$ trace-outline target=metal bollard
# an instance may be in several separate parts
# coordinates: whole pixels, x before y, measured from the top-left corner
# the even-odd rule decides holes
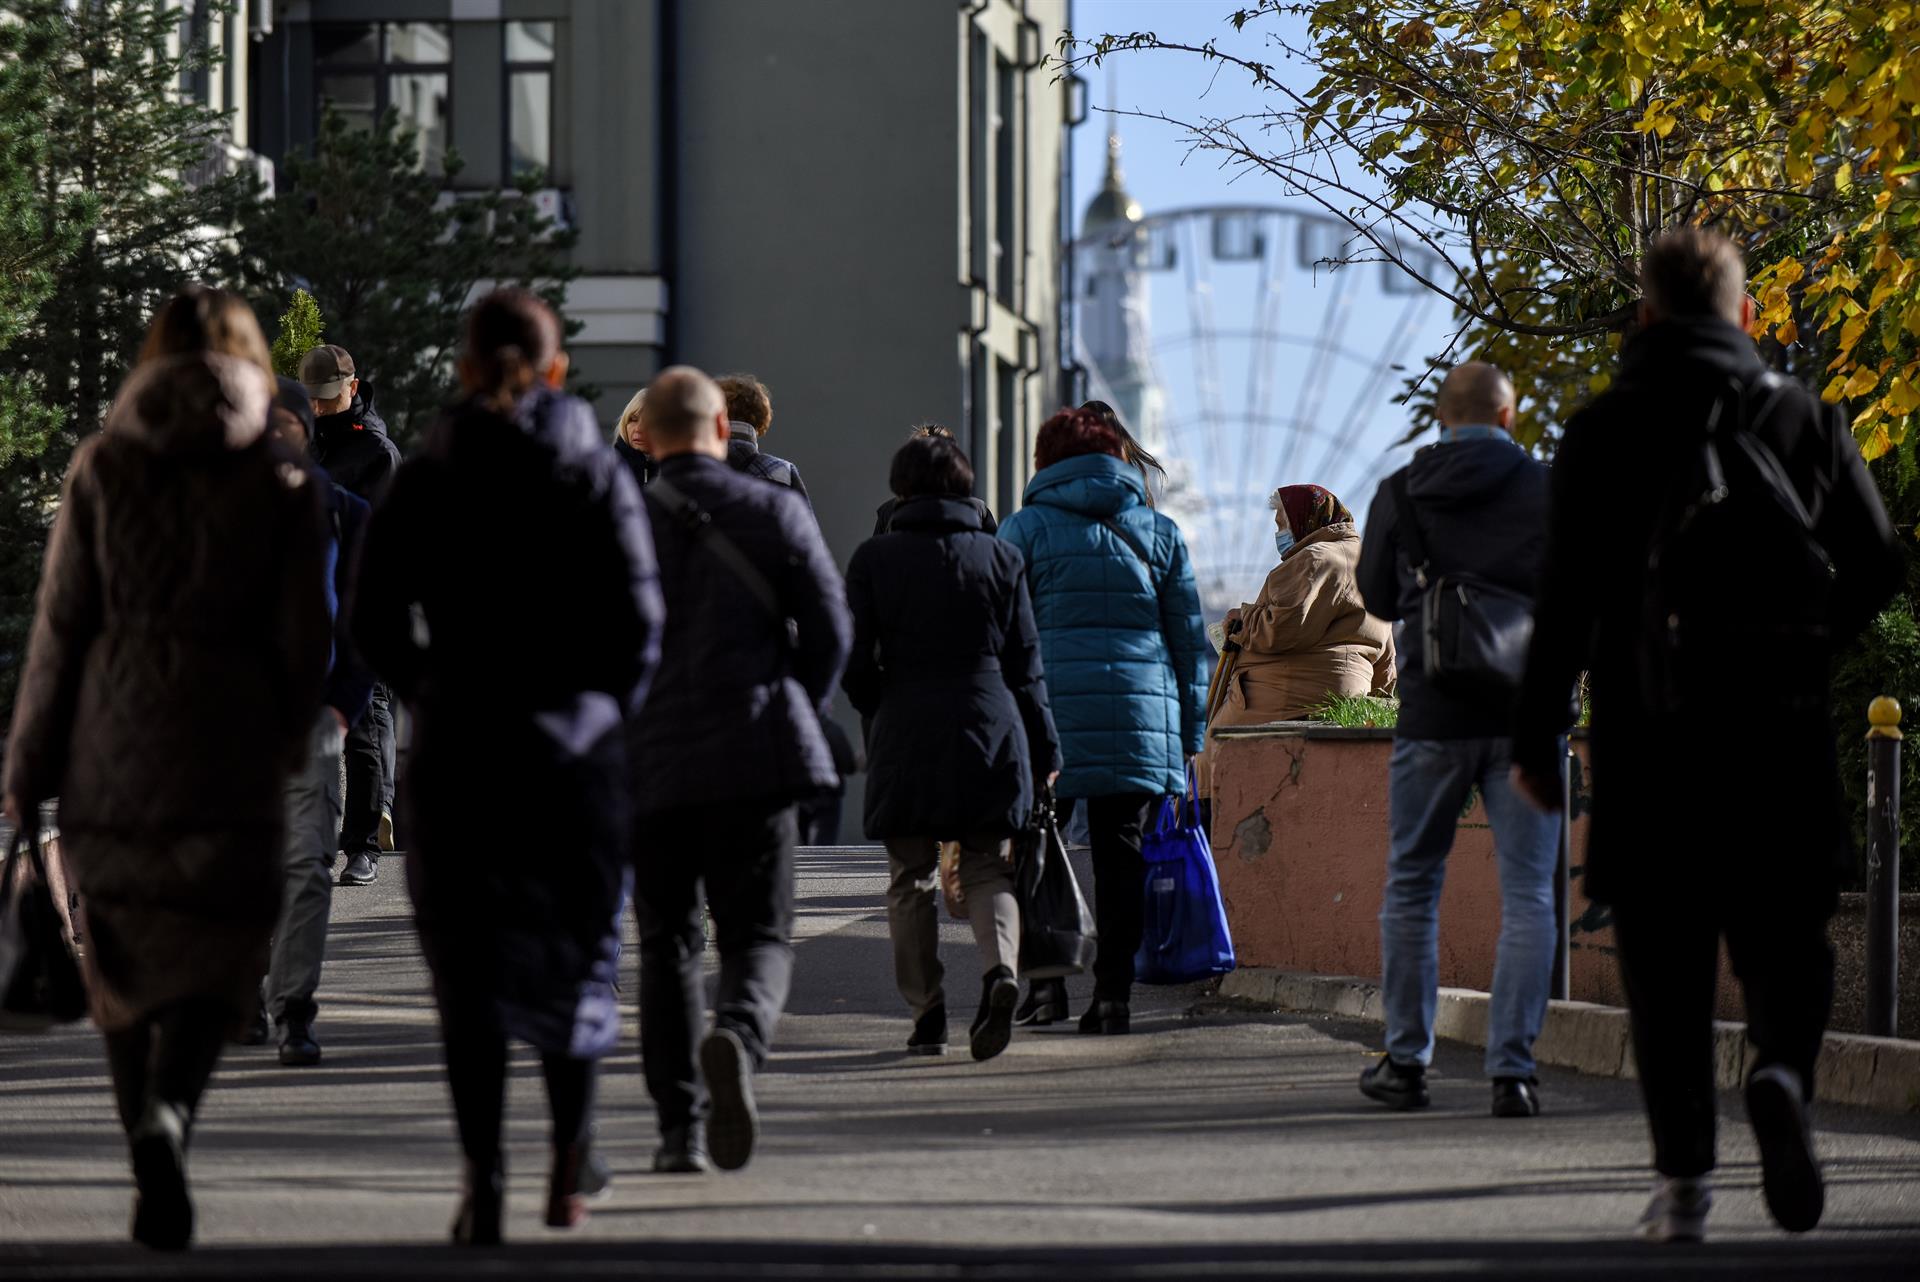
[[[1571,831],[1574,813],[1573,786],[1575,755],[1569,742],[1561,765],[1563,809],[1560,826],[1555,883],[1555,934],[1556,948],[1549,996],[1556,1000],[1569,1000],[1571,995],[1570,919],[1571,903],[1570,869],[1572,850]]]
[[[1866,1033],[1887,1037],[1897,1036],[1899,980],[1900,800],[1902,736],[1899,726],[1903,709],[1892,697],[1879,697],[1870,704],[1868,737],[1867,908],[1867,986]]]

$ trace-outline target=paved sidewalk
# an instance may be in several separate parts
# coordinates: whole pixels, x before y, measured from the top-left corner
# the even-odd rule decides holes
[[[374,888],[339,890],[320,1027],[327,1064],[309,1071],[280,1070],[270,1048],[232,1050],[209,1094],[192,1158],[203,1251],[166,1261],[124,1245],[130,1188],[97,1038],[88,1031],[0,1039],[0,1276],[492,1276],[861,1277],[1293,1276],[1552,1272],[1565,1278],[1664,1272],[1677,1257],[1624,1239],[1645,1198],[1647,1145],[1634,1084],[1550,1070],[1542,1081],[1546,1115],[1530,1123],[1490,1119],[1476,1052],[1443,1045],[1429,1113],[1392,1115],[1361,1099],[1353,1086],[1377,1031],[1333,1018],[1252,1015],[1206,1005],[1197,990],[1139,990],[1134,1037],[1090,1040],[1068,1030],[1020,1031],[1007,1055],[987,1064],[904,1057],[908,1020],[891,988],[879,851],[802,851],[797,984],[772,1070],[763,1080],[764,1146],[748,1171],[698,1178],[643,1175],[654,1134],[630,1038],[605,1075],[598,1140],[619,1174],[614,1195],[571,1237],[537,1227],[546,1160],[538,1068],[521,1051],[512,1088],[510,1252],[490,1266],[441,1247],[454,1206],[457,1163],[432,1016],[396,863]],[[1743,1278],[1816,1269],[1850,1277],[1907,1275],[1920,1239],[1920,1120],[1823,1108],[1820,1139],[1832,1180],[1827,1223],[1815,1236],[1791,1241],[1766,1224],[1752,1142],[1729,1098],[1712,1246],[1683,1255],[1688,1266]],[[966,928],[949,924],[950,1002],[961,1035],[978,994]]]

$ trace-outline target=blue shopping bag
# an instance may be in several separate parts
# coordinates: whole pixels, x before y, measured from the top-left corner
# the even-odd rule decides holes
[[[1146,868],[1142,943],[1135,960],[1135,979],[1146,984],[1183,984],[1232,971],[1236,965],[1231,936],[1207,836],[1198,819],[1193,776],[1189,770],[1187,796],[1163,798],[1156,820],[1142,842]]]

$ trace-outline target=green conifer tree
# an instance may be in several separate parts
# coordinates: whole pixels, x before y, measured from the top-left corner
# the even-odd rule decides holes
[[[303,289],[296,289],[288,306],[280,318],[278,331],[272,343],[272,359],[276,373],[289,377],[297,377],[301,360],[307,352],[320,344],[324,333],[324,325],[320,311],[312,295]]]

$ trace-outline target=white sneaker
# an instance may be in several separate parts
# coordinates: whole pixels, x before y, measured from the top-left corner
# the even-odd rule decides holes
[[[1705,1221],[1713,1203],[1710,1185],[1706,1178],[1660,1177],[1656,1182],[1651,1200],[1637,1223],[1636,1234],[1649,1240],[1663,1243],[1704,1241]]]

